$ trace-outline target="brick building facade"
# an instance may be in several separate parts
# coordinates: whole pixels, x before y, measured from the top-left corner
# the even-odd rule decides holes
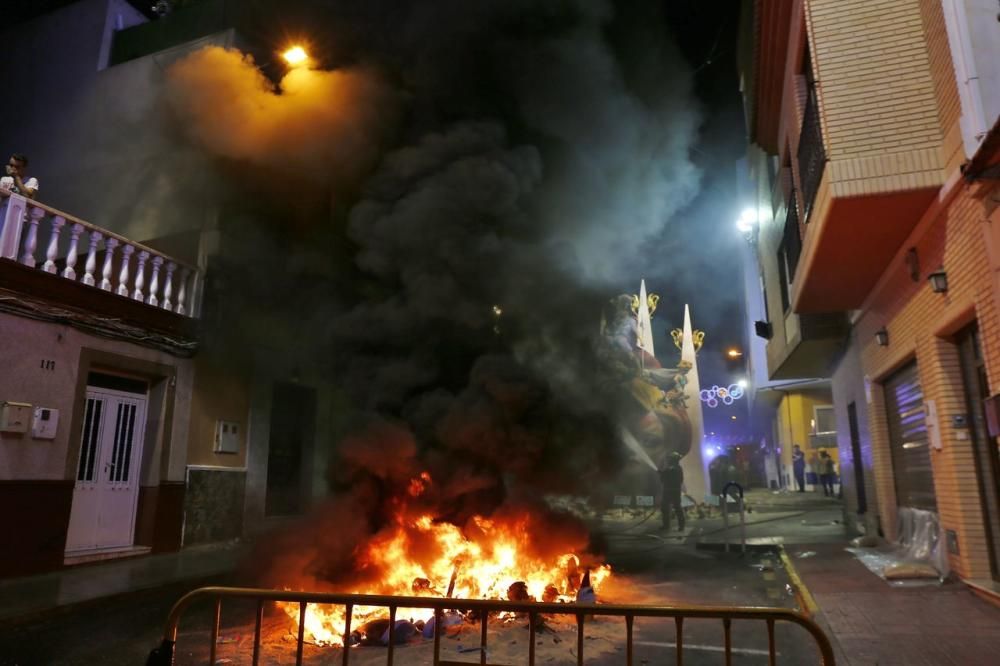
[[[849,325],[843,333],[826,331],[826,345],[810,353],[810,371],[831,378],[846,509],[861,529],[877,530],[894,540],[901,506],[930,511],[937,516],[953,573],[984,590],[995,588],[1000,572],[1000,465],[987,414],[1000,387],[1000,325],[997,282],[999,239],[996,120],[1000,109],[1000,7],[991,0],[779,0],[772,2],[746,2],[742,68],[753,176],[758,184],[760,262],[770,309],[771,346],[802,347],[806,342],[782,334],[791,318],[844,316]],[[789,357],[795,350],[769,351],[768,357]]]

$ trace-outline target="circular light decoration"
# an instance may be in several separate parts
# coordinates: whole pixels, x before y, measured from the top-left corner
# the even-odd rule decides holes
[[[726,387],[722,387],[715,385],[708,389],[702,389],[700,392],[700,398],[708,407],[713,408],[717,407],[720,402],[726,405],[732,405],[734,401],[742,398],[745,392],[744,388],[738,384],[732,384]]]

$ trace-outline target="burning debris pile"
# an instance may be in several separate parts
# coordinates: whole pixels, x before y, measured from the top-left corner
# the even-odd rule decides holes
[[[397,523],[384,529],[357,554],[360,575],[375,574],[373,578],[345,591],[360,594],[445,597],[460,599],[509,599],[513,601],[592,602],[596,600],[595,592],[611,572],[608,566],[584,566],[577,554],[567,553],[550,560],[543,559],[531,546],[531,516],[526,514],[514,522],[474,516],[464,531],[448,523],[437,523],[428,515],[407,515],[404,511]],[[344,645],[345,609],[311,606],[306,613],[306,633],[319,645]],[[387,642],[388,613],[385,608],[354,607],[350,625],[357,628],[347,640],[348,644],[383,644]],[[433,636],[434,623],[432,610],[403,608],[397,613],[402,633],[424,631],[427,638]],[[293,620],[298,620],[299,604],[284,604],[283,608]],[[464,616],[455,613],[444,616],[449,624],[462,623]],[[431,481],[426,475],[421,481]]]
[[[462,529],[452,523],[438,522],[419,508],[419,498],[434,484],[429,472],[410,479],[407,494],[410,501],[397,501],[394,519],[352,552],[350,574],[355,580],[332,586],[338,591],[361,594],[408,596],[429,596],[462,599],[507,599],[515,601],[578,602],[593,603],[602,582],[610,575],[610,568],[576,553],[585,542],[570,540],[559,543],[559,533],[549,534],[545,548],[538,547],[545,525],[537,512],[514,513],[500,511],[489,518],[473,515]],[[346,617],[344,607],[309,606],[305,623],[307,637],[319,645],[384,644],[388,642],[388,611],[380,607],[354,607],[350,625],[355,629],[348,638],[343,635]],[[433,636],[433,610],[400,608],[397,614],[397,632],[408,637],[422,630],[427,638]],[[283,604],[282,609],[297,623],[299,604]],[[464,623],[465,615],[456,613],[444,615],[446,624]],[[567,547],[567,552],[556,554],[559,546]]]

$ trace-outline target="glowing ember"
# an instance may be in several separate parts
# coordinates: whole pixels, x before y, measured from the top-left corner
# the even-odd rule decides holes
[[[509,589],[538,601],[574,601],[583,574],[577,554],[569,553],[544,561],[532,544],[529,530],[530,514],[514,520],[499,521],[480,517],[473,518],[464,531],[450,523],[435,523],[430,515],[420,514],[405,517],[406,509],[401,509],[394,522],[360,547],[356,557],[358,582],[342,592],[364,594],[492,599],[507,599]],[[325,645],[344,645],[345,611],[344,607],[309,605],[305,621],[306,633],[314,642]],[[351,622],[352,631],[360,629],[366,622],[388,617],[388,609],[380,607],[354,607]],[[433,616],[433,610],[400,608],[397,612],[398,620],[427,621]],[[425,473],[410,481],[407,491],[410,498],[419,496],[431,481],[430,476]],[[610,566],[590,568],[591,587],[596,591],[610,573]],[[294,621],[298,622],[298,603],[278,604]]]

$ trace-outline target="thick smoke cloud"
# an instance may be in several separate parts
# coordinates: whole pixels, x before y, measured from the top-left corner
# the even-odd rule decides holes
[[[621,383],[599,338],[599,316],[608,299],[634,280],[630,265],[644,244],[657,237],[697,191],[699,174],[687,155],[699,127],[684,72],[651,2],[621,13],[610,3],[587,0],[555,2],[446,2],[356,7],[345,29],[367,36],[349,57],[367,68],[288,74],[277,91],[238,53],[209,48],[181,62],[170,73],[173,105],[197,142],[218,156],[264,165],[277,158],[332,179],[361,178],[356,199],[338,223],[355,251],[354,303],[324,308],[304,328],[323,331],[336,375],[353,401],[355,426],[338,448],[329,479],[335,500],[313,519],[332,526],[350,520],[351,544],[383,528],[413,477],[427,470],[435,481],[423,502],[436,518],[463,526],[470,517],[537,503],[545,493],[588,493],[621,466],[623,452],[615,431],[628,406],[621,404]],[[350,568],[351,549],[292,534],[296,554],[278,556],[274,569],[330,579]]]
[[[178,119],[193,140],[215,155],[234,160],[245,160],[262,167],[276,167],[324,183],[340,178],[356,177],[377,158],[379,130],[391,122],[396,108],[395,95],[375,74],[358,68],[325,71],[297,68],[288,72],[276,88],[257,67],[252,58],[234,50],[213,46],[199,50],[173,65],[167,73],[167,98]]]

